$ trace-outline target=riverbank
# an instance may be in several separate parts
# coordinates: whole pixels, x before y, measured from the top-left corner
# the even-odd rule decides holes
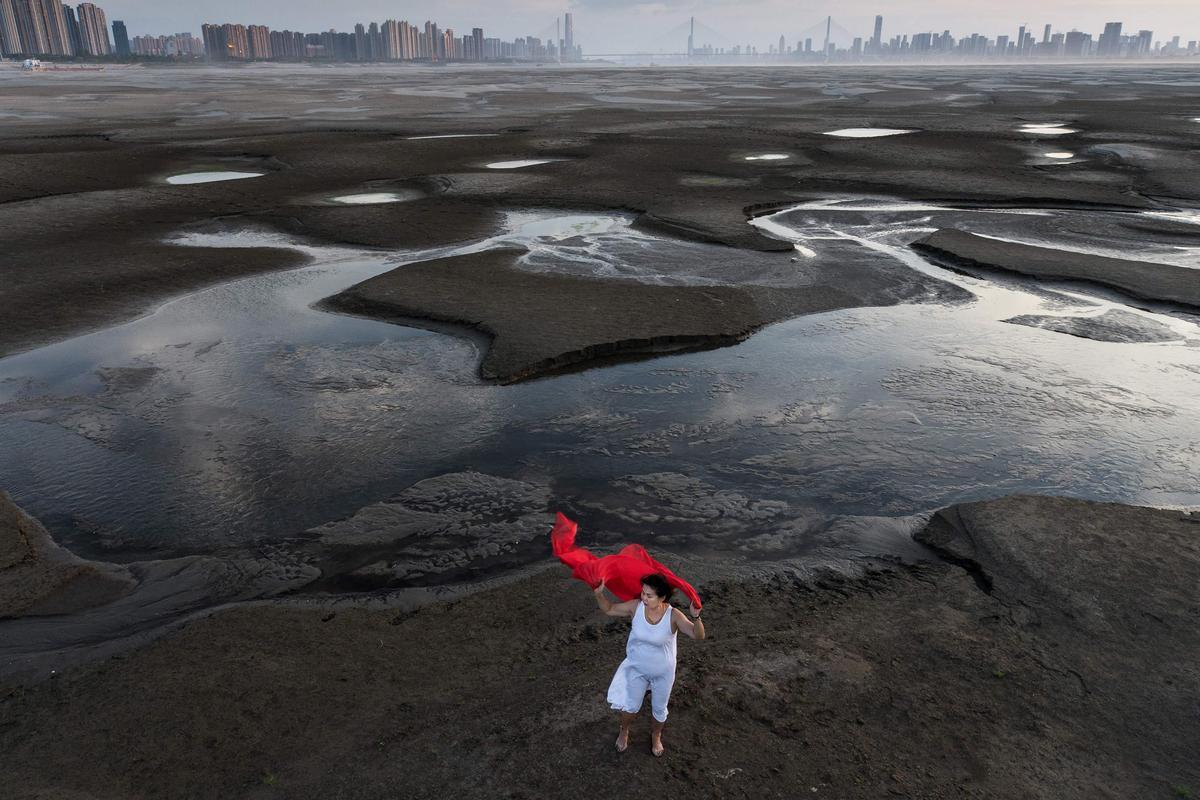
[[[619,797],[630,787],[702,797],[818,797],[1181,798],[1200,787],[1196,709],[1200,547],[1194,515],[1046,497],[1012,497],[941,511],[917,537],[958,563],[932,562],[872,569],[860,577],[803,581],[783,573],[755,580],[713,579],[702,581],[711,639],[683,642],[663,760],[650,757],[644,719],[627,754],[613,752],[614,723],[602,697],[623,648],[627,624],[599,616],[587,591],[557,566],[506,586],[412,611],[255,606],[231,610],[194,622],[141,649],[28,686],[7,686],[0,701],[0,739],[15,797],[445,797]]]

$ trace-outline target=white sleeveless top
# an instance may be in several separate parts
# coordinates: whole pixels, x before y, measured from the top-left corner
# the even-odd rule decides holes
[[[649,677],[673,675],[675,671],[676,659],[676,634],[672,627],[671,618],[674,612],[669,605],[657,625],[650,623],[646,618],[645,605],[639,602],[634,614],[632,626],[627,645],[626,663],[644,676]]]

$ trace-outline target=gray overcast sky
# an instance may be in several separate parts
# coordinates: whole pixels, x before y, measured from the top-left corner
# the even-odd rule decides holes
[[[592,53],[632,49],[684,49],[686,36],[678,30],[691,13],[708,28],[722,32],[724,40],[710,41],[716,46],[750,43],[762,48],[783,34],[789,44],[832,12],[835,21],[854,35],[869,37],[875,13],[885,15],[884,36],[949,28],[955,34],[1015,35],[1019,25],[1028,22],[1039,37],[1043,25],[1050,22],[1056,30],[1077,29],[1098,34],[1106,21],[1124,21],[1126,32],[1149,27],[1160,40],[1179,33],[1185,41],[1200,38],[1200,0],[1086,0],[1014,0],[1002,4],[988,0],[935,0],[899,5],[879,0],[841,0],[820,4],[781,0],[528,0],[501,2],[482,0],[439,0],[435,2],[355,0],[331,3],[326,0],[210,0],[204,3],[181,0],[92,0],[105,9],[109,19],[125,19],[131,35],[188,31],[198,35],[201,22],[237,22],[312,32],[332,28],[350,31],[355,23],[397,18],[422,23],[428,18],[460,33],[481,25],[488,35],[509,39],[523,35],[546,36],[553,31],[554,18],[566,10],[575,13],[576,40]],[[712,34],[696,37],[699,45],[715,38]]]

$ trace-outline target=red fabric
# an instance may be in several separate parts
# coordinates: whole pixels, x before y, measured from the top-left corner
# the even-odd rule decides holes
[[[594,589],[603,581],[608,589],[623,602],[639,597],[641,593],[641,577],[654,572],[661,573],[671,586],[683,592],[698,609],[703,605],[693,586],[677,576],[665,566],[650,556],[641,545],[629,544],[616,554],[598,557],[586,550],[575,545],[578,524],[558,512],[551,534],[552,551],[564,564],[572,569],[573,577],[580,579]]]

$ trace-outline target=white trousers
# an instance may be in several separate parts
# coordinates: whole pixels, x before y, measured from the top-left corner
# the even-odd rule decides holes
[[[639,712],[648,688],[651,694],[652,713],[655,720],[664,724],[668,715],[668,703],[675,677],[674,670],[666,674],[649,676],[645,675],[626,659],[618,668],[609,687],[607,699],[614,710],[635,714]]]

